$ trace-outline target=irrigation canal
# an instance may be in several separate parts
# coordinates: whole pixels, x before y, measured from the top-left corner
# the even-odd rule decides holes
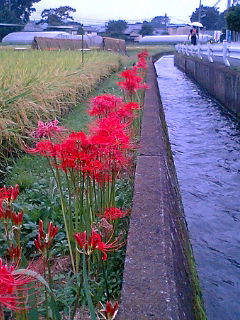
[[[183,73],[173,66],[173,56],[164,56],[155,63],[158,76],[159,87],[168,127],[170,140],[182,196],[185,213],[203,294],[204,302],[207,313],[208,320],[240,320],[240,315],[240,180],[240,124],[224,111],[223,107],[206,94],[201,88],[194,83]]]

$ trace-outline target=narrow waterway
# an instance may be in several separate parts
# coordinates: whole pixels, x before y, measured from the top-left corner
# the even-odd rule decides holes
[[[225,112],[223,108],[185,75],[174,66],[172,56],[165,56],[156,62],[156,66],[160,91],[168,127],[170,140],[182,196],[185,213],[203,294],[206,311],[209,320],[240,320],[240,124]]]

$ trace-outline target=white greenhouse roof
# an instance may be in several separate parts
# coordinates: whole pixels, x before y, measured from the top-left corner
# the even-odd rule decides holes
[[[60,38],[65,36],[69,36],[70,34],[66,32],[60,31],[53,31],[49,32],[14,32],[9,34],[5,36],[2,40],[3,43],[24,44],[31,44],[34,39],[34,37],[41,37],[56,38]]]

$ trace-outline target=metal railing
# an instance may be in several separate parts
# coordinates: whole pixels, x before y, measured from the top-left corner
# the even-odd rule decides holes
[[[227,67],[231,65],[231,59],[229,58],[235,59],[239,59],[239,65],[240,63],[240,44],[238,45],[233,45],[229,44],[225,39],[222,44],[211,44],[209,43],[205,45],[201,45],[199,42],[196,46],[192,45],[184,44],[179,44],[175,45],[177,52],[185,54],[189,56],[196,56],[201,59],[205,58],[209,59],[207,60],[212,63],[217,60],[217,56],[219,62],[219,57]]]

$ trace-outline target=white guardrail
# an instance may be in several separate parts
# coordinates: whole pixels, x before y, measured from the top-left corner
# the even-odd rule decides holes
[[[197,45],[179,44],[175,45],[177,52],[185,54],[189,56],[191,55],[194,56],[198,56],[198,58],[203,59],[203,56],[207,58],[209,62],[214,62],[214,58],[216,57],[221,58],[223,62],[226,66],[230,66],[232,61],[228,59],[231,58],[236,59],[240,59],[240,49],[240,44],[236,45],[233,45],[229,44],[225,39],[222,44],[212,44],[208,43],[205,45],[198,43]]]

